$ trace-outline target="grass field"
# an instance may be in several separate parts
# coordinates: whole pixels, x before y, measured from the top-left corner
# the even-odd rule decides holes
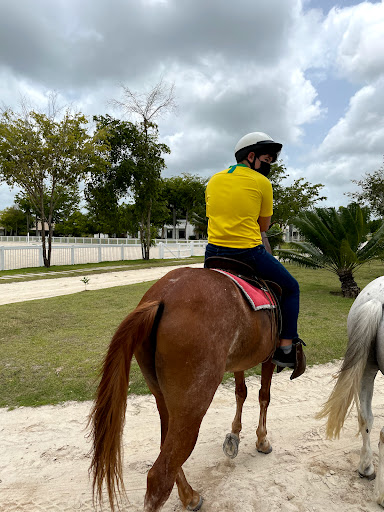
[[[0,407],[33,406],[58,403],[69,400],[92,400],[97,385],[99,369],[113,332],[121,321],[135,306],[152,283],[143,283],[134,285],[86,292],[61,297],[0,306],[1,325],[0,340]],[[299,330],[301,336],[307,344],[306,352],[309,365],[331,361],[343,357],[346,345],[346,320],[349,309],[353,301],[337,295],[340,289],[337,277],[325,271],[313,270],[287,265],[291,273],[298,279],[301,289],[301,308]],[[355,275],[360,288],[383,273],[383,263],[377,262],[363,266]],[[147,388],[134,361],[131,376],[131,392],[139,394],[147,393]],[[257,368],[247,373],[259,372]]]

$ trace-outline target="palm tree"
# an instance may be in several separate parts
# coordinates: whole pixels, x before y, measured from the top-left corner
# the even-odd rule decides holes
[[[345,207],[341,207],[337,212],[335,208],[318,208],[304,213],[292,220],[293,224],[298,228],[305,241],[301,242],[293,242],[294,249],[289,249],[276,251],[282,259],[308,267],[326,269],[336,274],[340,278],[342,296],[356,298],[360,290],[354,278],[354,273],[357,268],[375,258],[384,257],[384,221],[367,242],[369,212],[367,208],[361,208],[355,202]]]

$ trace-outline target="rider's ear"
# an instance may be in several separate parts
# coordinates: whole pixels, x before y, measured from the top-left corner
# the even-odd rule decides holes
[[[254,162],[255,158],[255,154],[254,152],[250,152],[247,157],[247,161],[248,160],[252,163]]]

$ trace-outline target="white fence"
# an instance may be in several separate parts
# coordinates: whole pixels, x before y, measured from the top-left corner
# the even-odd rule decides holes
[[[82,237],[52,237],[52,243],[55,244],[95,245],[140,245],[140,239],[136,238],[112,238],[104,237],[100,238]],[[14,236],[0,235],[0,246],[3,242],[10,243],[41,243],[42,240],[40,236]],[[190,242],[183,239],[156,239],[156,245],[162,242],[162,243],[171,245],[177,243],[188,243]],[[207,242],[203,240],[196,240],[194,244],[205,243]]]
[[[127,239],[100,239],[110,241],[110,243],[91,243],[79,242],[72,244],[61,242],[57,244],[56,239],[52,248],[51,265],[70,265],[92,263],[98,263],[106,261],[116,261],[142,259],[141,246],[137,243],[117,243],[111,241],[116,240],[122,241]],[[38,267],[43,266],[43,256],[42,247],[34,241],[32,245],[26,245],[15,239],[24,237],[0,237],[4,238],[10,238],[14,240],[0,240],[0,242],[7,242],[11,245],[0,245],[0,270],[7,270],[31,267]],[[203,256],[205,251],[206,241],[189,241],[181,243],[158,241],[155,247],[150,248],[150,258],[166,259],[183,258],[193,256]]]

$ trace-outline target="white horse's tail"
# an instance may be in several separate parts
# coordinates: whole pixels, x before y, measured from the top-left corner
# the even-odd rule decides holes
[[[348,316],[348,335],[349,339],[347,349],[342,366],[338,374],[337,381],[331,394],[319,413],[316,416],[317,419],[328,417],[326,428],[326,436],[330,439],[338,437],[343,426],[346,417],[352,407],[354,401],[359,411],[359,396],[360,384],[372,344],[376,337],[378,326],[383,314],[383,305],[381,301],[374,299],[361,304],[354,303]]]

